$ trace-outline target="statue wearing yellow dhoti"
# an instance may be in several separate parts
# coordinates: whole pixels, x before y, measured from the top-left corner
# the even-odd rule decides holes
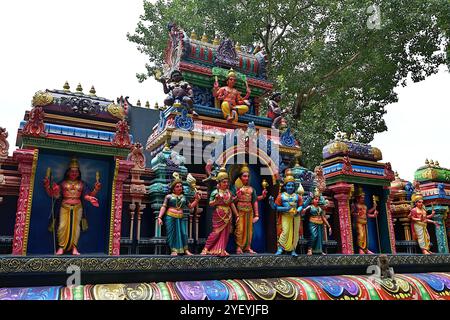
[[[240,175],[231,190],[236,197],[236,206],[239,218],[236,224],[234,233],[237,247],[236,252],[237,254],[241,254],[244,252],[253,254],[257,253],[252,250],[251,245],[253,234],[253,225],[259,221],[258,201],[263,200],[267,195],[267,190],[264,190],[261,196],[257,196],[255,189],[249,185],[250,175],[250,170],[245,164],[240,171]]]
[[[231,69],[228,74],[227,79],[227,86],[219,88],[219,84],[217,78],[216,79],[213,90],[213,96],[221,102],[221,107],[224,117],[228,121],[233,122],[237,122],[239,115],[243,115],[249,111],[249,107],[246,101],[250,96],[251,91],[247,82],[247,91],[245,96],[241,98],[240,92],[234,87],[236,82],[236,75],[235,70]]]
[[[47,173],[47,177],[44,180],[44,185],[48,195],[55,199],[61,198],[62,193],[62,200],[59,215],[59,222],[57,230],[57,236],[58,248],[56,254],[61,255],[69,251],[74,255],[79,255],[77,247],[81,229],[81,222],[83,215],[83,208],[82,199],[86,200],[96,207],[99,206],[98,201],[95,197],[101,187],[98,176],[93,192],[85,193],[86,186],[81,179],[81,174],[78,162],[75,158],[70,162],[69,169],[65,172],[65,177],[63,182],[59,184],[51,183],[50,178],[50,169]]]

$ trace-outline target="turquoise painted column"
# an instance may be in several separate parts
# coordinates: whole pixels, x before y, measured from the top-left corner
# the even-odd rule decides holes
[[[448,239],[447,238],[446,223],[447,213],[449,209],[448,206],[439,205],[435,205],[434,208],[436,215],[431,219],[439,223],[439,226],[435,226],[435,231],[437,242],[437,253],[449,253]],[[431,214],[431,207],[427,207],[428,214]]]

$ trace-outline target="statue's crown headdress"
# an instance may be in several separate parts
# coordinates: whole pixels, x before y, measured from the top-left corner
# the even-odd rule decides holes
[[[75,158],[72,158],[70,163],[69,168],[74,168],[79,169],[79,163],[77,159],[78,158],[73,157]]]
[[[250,168],[245,164],[244,164],[241,169],[240,172],[241,176],[243,173],[250,173]]]
[[[227,79],[231,77],[237,78],[236,77],[237,75],[233,68],[231,68],[228,73],[227,78]]]
[[[219,182],[225,179],[229,179],[229,176],[227,171],[225,167],[221,167],[218,174],[217,175],[216,180]]]

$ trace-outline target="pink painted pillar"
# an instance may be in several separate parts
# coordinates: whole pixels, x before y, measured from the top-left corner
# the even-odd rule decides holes
[[[38,150],[18,150],[14,152],[13,156],[18,162],[18,170],[21,175],[21,179],[19,197],[17,205],[16,219],[14,232],[12,255],[26,255],[28,239],[30,218],[31,213],[33,189],[34,185],[34,178],[38,154]]]
[[[121,222],[122,218],[123,183],[129,175],[130,170],[134,167],[134,163],[130,161],[122,160],[116,160],[116,165],[113,183],[113,196],[111,208],[110,240],[109,249],[109,255],[118,256],[120,255]]]
[[[354,254],[353,246],[352,225],[350,209],[349,201],[352,184],[343,183],[339,183],[328,187],[334,194],[334,198],[337,200],[338,204],[339,224],[340,230],[341,246],[341,250],[342,254]]]

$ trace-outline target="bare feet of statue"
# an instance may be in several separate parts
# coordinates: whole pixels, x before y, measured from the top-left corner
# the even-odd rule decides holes
[[[253,251],[251,248],[246,251],[246,252],[250,254],[257,254],[257,252]]]
[[[326,255],[326,253],[324,252],[320,253],[323,255]]]
[[[75,246],[72,250],[72,255],[79,256],[80,254]]]
[[[220,255],[221,257],[225,257],[229,256],[229,253],[227,251],[223,251]]]
[[[63,255],[64,254],[64,250],[61,248],[59,248],[56,253],[56,255]]]
[[[365,254],[366,252],[362,249],[360,247],[359,252],[359,254]]]
[[[295,257],[299,256],[298,255],[295,251],[296,250],[292,251],[291,255]]]
[[[312,255],[312,249],[308,249],[307,254],[308,255]]]
[[[424,249],[422,249],[422,253],[425,254],[430,254],[432,253],[428,250]]]
[[[239,247],[237,247],[236,252],[236,254],[241,255],[239,254],[243,254],[243,250]]]
[[[205,249],[203,249],[201,253],[201,255],[207,255],[207,250]]]
[[[283,250],[280,246],[275,254],[276,255],[281,255],[283,252]]]
[[[185,250],[185,255],[190,256],[194,255],[188,250]]]
[[[178,253],[177,252],[173,252],[172,251],[171,256],[178,256]]]
[[[374,254],[374,253],[367,249],[366,252],[368,254]]]

